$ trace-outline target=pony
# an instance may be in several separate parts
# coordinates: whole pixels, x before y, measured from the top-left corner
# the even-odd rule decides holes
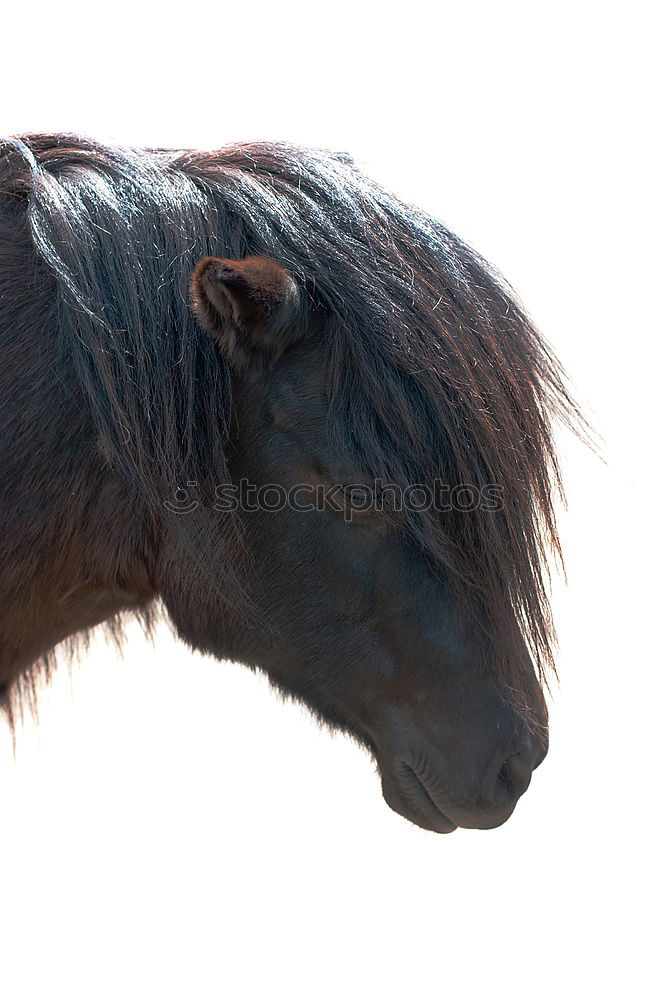
[[[373,755],[389,807],[425,829],[492,828],[507,820],[547,750],[546,680],[554,668],[555,633],[549,601],[550,566],[559,550],[554,506],[562,488],[553,434],[556,419],[573,426],[579,417],[560,364],[500,275],[442,224],[373,183],[346,155],[279,144],[239,144],[214,151],[121,148],[73,135],[39,133],[0,142],[0,513],[0,684],[6,713],[54,662],[53,647],[104,622],[118,632],[129,612],[149,625],[160,607],[189,647],[264,671],[282,692],[305,703],[325,724],[347,732]]]

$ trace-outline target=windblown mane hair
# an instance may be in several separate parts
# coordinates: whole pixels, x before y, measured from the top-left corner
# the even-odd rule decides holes
[[[225,441],[231,390],[227,365],[195,320],[188,302],[188,281],[195,263],[206,254],[237,259],[251,253],[277,258],[297,280],[305,309],[318,308],[333,406],[342,407],[347,446],[353,447],[370,475],[404,487],[413,483],[496,484],[503,496],[502,510],[451,514],[434,509],[404,514],[404,526],[439,570],[448,572],[466,603],[501,650],[493,666],[510,686],[518,682],[521,634],[542,677],[551,665],[554,634],[547,594],[547,559],[551,549],[559,554],[552,497],[561,484],[552,434],[553,418],[579,422],[559,364],[499,275],[446,227],[377,186],[344,156],[280,144],[242,144],[212,152],[114,148],[74,136],[39,134],[0,142],[0,193],[25,205],[34,248],[56,279],[59,334],[87,399],[106,455],[157,518],[164,499],[188,479],[227,482]],[[232,559],[216,567],[208,564],[204,521],[197,535],[179,541],[194,548],[222,597],[234,610],[243,599]],[[230,545],[238,529],[230,522]]]

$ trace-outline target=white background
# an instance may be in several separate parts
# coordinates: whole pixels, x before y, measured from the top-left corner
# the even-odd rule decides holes
[[[284,139],[351,151],[374,176],[443,219],[504,271],[564,361],[604,440],[605,464],[569,439],[562,442],[571,510],[561,518],[570,585],[556,584],[555,607],[561,634],[561,686],[554,694],[551,753],[509,823],[495,832],[459,831],[445,838],[415,829],[385,807],[371,762],[343,737],[331,738],[244,668],[195,658],[161,630],[153,648],[133,631],[123,660],[97,642],[70,675],[64,667],[41,697],[39,729],[28,720],[18,734],[15,759],[8,732],[0,730],[0,991],[7,1000],[77,998],[443,997],[658,997],[663,991],[667,729],[665,420],[667,319],[666,82],[660,71],[667,54],[659,4],[642,3],[272,4],[128,4],[13,4],[1,14],[0,132],[75,131],[129,143],[214,147],[239,139]]]

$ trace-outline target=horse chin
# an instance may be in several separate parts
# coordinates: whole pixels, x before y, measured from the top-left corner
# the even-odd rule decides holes
[[[416,774],[409,768],[403,778],[393,776],[387,777],[382,772],[382,788],[384,799],[391,809],[414,824],[431,832],[447,834],[455,831],[457,826],[436,803]]]

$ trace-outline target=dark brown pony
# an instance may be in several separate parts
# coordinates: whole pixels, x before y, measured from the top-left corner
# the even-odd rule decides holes
[[[575,415],[559,365],[497,273],[442,225],[373,184],[344,156],[280,145],[240,145],[212,152],[121,149],[66,135],[36,135],[0,142],[0,508],[0,677],[7,707],[42,667],[48,670],[56,643],[130,610],[146,618],[159,600],[182,638],[194,648],[258,667],[329,723],[351,733],[375,754],[388,804],[425,828],[492,827],[508,818],[548,745],[542,682],[552,666],[553,630],[545,583],[547,554],[557,546],[551,491],[559,481],[551,430],[554,416],[571,422]]]

